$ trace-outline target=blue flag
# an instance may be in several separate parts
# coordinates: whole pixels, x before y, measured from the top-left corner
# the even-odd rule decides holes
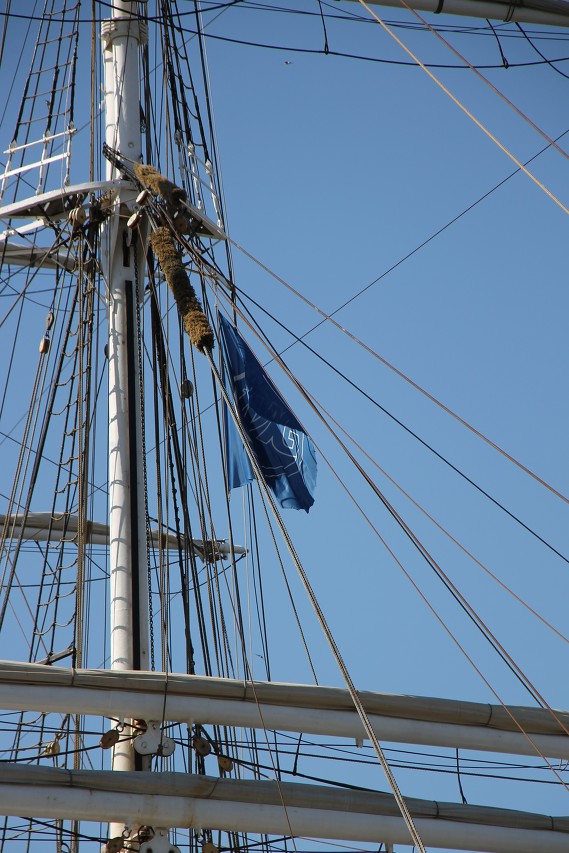
[[[249,445],[269,486],[282,507],[309,510],[313,503],[317,468],[314,446],[246,343],[232,324],[219,313],[222,349],[229,382],[240,418],[248,437]],[[249,459],[230,414],[226,413],[227,472],[230,490],[255,479]]]

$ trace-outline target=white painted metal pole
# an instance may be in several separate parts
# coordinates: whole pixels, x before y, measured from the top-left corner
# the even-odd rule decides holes
[[[118,825],[146,824],[175,826],[285,835],[291,833],[295,836],[357,842],[378,842],[409,845],[409,833],[401,817],[292,806],[281,806],[222,800],[204,800],[193,797],[169,796],[74,788],[66,786],[0,784],[0,815],[31,813],[38,818],[69,818],[93,821],[112,821]],[[535,853],[540,850],[549,853],[568,853],[569,837],[567,833],[535,829],[528,830],[497,826],[417,817],[415,823],[427,847],[484,853]]]
[[[148,669],[148,599],[146,573],[146,529],[140,492],[143,482],[141,442],[140,366],[136,341],[136,274],[134,251],[123,215],[132,207],[136,191],[122,188],[114,202],[113,213],[103,234],[104,268],[108,289],[109,315],[109,522],[111,669]],[[130,161],[139,161],[142,153],[139,82],[139,44],[145,37],[143,26],[136,16],[137,4],[122,0],[113,0],[111,18],[103,22],[101,31],[104,65],[105,109],[105,139],[108,146]],[[114,747],[112,766],[114,770],[131,770],[134,766],[134,755],[129,742]],[[107,179],[118,177],[112,164],[107,163]],[[141,264],[138,273],[141,289],[144,281],[144,270]],[[120,834],[123,824],[110,828],[111,835]]]
[[[184,696],[126,689],[69,687],[60,684],[55,688],[44,685],[0,684],[0,707],[7,709],[64,713],[70,710],[84,715],[138,717],[149,720],[158,719],[180,723],[245,727],[360,739],[365,736],[357,712],[322,708],[299,707],[202,696]],[[521,733],[473,725],[465,725],[406,719],[370,713],[369,718],[378,738],[383,742],[406,743],[476,750],[537,757],[539,753],[550,759],[569,759],[569,736],[531,733],[528,737]]]
[[[127,336],[136,332],[132,299],[135,283],[134,251],[128,244],[130,237],[120,216],[121,207],[132,205],[136,191],[122,189],[116,201],[115,211],[105,235],[106,263],[109,299],[109,502],[111,589],[111,669],[148,669],[147,631],[140,631],[136,641],[141,644],[140,660],[135,668],[133,657],[133,612],[140,610],[139,602],[132,602],[133,553],[137,557],[135,569],[142,572],[140,588],[145,601],[146,540],[144,519],[140,518],[138,492],[133,495],[133,489],[142,488],[143,473],[140,446],[141,417],[138,354],[136,350],[129,356]],[[102,23],[102,35],[105,75],[106,143],[129,160],[138,161],[141,157],[139,74],[139,43],[144,37],[141,22],[127,15],[132,4],[115,0],[113,18]],[[107,163],[107,179],[116,178],[113,166]],[[139,269],[142,286],[144,270]]]

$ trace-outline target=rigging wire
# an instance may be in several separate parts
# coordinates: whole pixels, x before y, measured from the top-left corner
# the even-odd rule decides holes
[[[327,31],[325,17],[323,11],[322,4],[322,0],[318,0],[319,10],[322,23],[323,32],[324,40],[324,45],[323,49],[326,56],[329,52],[328,36]]]
[[[242,0],[238,7],[242,10],[259,11],[292,15],[299,17],[319,17],[320,13],[309,10],[258,2],[252,2],[252,0]],[[366,25],[374,23],[368,17],[347,9],[339,9],[331,3],[324,0],[320,0],[321,5],[334,12],[330,11],[324,16],[331,20],[338,20]],[[481,25],[453,23],[437,23],[437,29],[444,32],[453,32],[471,35],[493,36],[495,28],[488,21],[488,25],[492,32]],[[500,21],[496,28],[501,30],[500,36],[510,38],[517,38],[517,33],[511,29],[510,22]],[[422,30],[422,28],[410,21],[404,20],[386,20],[391,26],[410,29]],[[568,38],[569,36],[565,30],[558,29],[552,31],[551,35],[544,33],[540,30],[536,31],[537,38]]]
[[[500,38],[494,27],[489,19],[486,19],[488,25],[491,29],[495,37],[498,48],[502,61],[503,66],[506,70],[509,66],[508,60],[507,60],[501,45]]]
[[[559,69],[555,63],[555,60],[549,60],[537,47],[534,43],[534,39],[529,37],[526,31],[521,27],[519,23],[516,23],[517,28],[533,49],[540,57],[543,60],[557,73],[566,79],[569,79],[569,75],[565,73],[560,69]]]
[[[289,769],[284,768],[282,771],[283,775],[298,778],[347,790],[357,790],[375,792],[379,789],[350,783],[345,781]],[[548,785],[564,787],[564,783],[556,780],[533,778],[522,778],[506,774],[488,773],[482,773],[461,768],[460,775],[464,777],[502,781],[530,783],[538,785]],[[419,764],[400,761],[390,756],[391,766],[401,770],[411,770],[415,772],[437,773],[443,775],[451,775],[456,776],[456,767],[437,767],[430,764],[424,767]],[[235,758],[235,764],[251,768],[254,764],[244,759]],[[358,764],[371,765],[372,761],[349,759],[343,758],[342,761],[354,761]],[[270,766],[259,761],[258,768],[270,772]],[[319,758],[334,762],[339,759],[330,756],[316,756]],[[387,755],[393,750],[386,750]],[[309,753],[306,757],[313,757]],[[283,750],[279,747],[282,755]],[[286,749],[283,754],[287,754]]]
[[[368,460],[375,467],[429,520],[486,573],[530,612],[565,642],[569,643],[569,637],[565,636],[486,567],[454,537],[443,527],[397,483],[357,441],[352,434],[343,428],[333,416],[322,404],[318,402],[318,406],[326,416],[355,446]],[[541,542],[565,561],[569,563],[568,559],[558,552],[537,534],[514,516],[511,516],[523,527],[531,533]],[[332,369],[368,399],[372,402],[376,402],[358,386],[326,360],[321,359]],[[270,313],[264,309],[252,298],[246,297],[279,325],[293,334]],[[490,497],[490,500],[504,510],[507,514],[511,515],[508,510],[504,508]],[[420,438],[411,432],[413,436],[423,443]],[[313,354],[318,355],[312,348],[308,347]],[[244,309],[252,320],[252,315],[244,308]],[[473,483],[484,496],[486,494]],[[377,407],[385,411],[378,402]],[[282,356],[282,351],[278,356]],[[430,445],[425,445],[430,449]],[[432,451],[437,455],[436,451]],[[448,463],[451,467],[455,467]]]
[[[528,124],[552,147],[565,158],[569,160],[569,153],[563,149],[547,134],[507,97],[465,57],[438,32],[414,9],[404,0],[399,0],[405,8],[415,16],[427,30],[433,34],[442,44],[456,56],[486,85],[500,98],[523,120]],[[532,180],[536,180],[530,173],[525,171],[525,164],[518,164],[518,168],[521,168]],[[519,162],[500,144],[499,146],[515,163]],[[455,102],[460,108],[467,112],[461,103]],[[555,201],[557,200],[546,190],[547,194]],[[486,134],[486,129],[476,122]]]
[[[306,735],[302,735],[303,748],[319,749],[325,752],[303,752],[301,756],[332,762],[335,755],[341,755],[349,763],[375,766],[376,762],[371,746],[364,745],[356,747],[320,740],[307,739]],[[453,748],[443,748],[438,752],[428,751],[424,748],[406,749],[388,747],[385,754],[391,755],[393,762],[409,762],[410,767],[427,767],[452,769],[455,759]],[[506,769],[521,771],[550,771],[547,766],[537,762],[529,763],[529,758],[523,763],[497,758],[483,759],[464,756],[460,759],[464,765],[477,771],[488,770],[486,771],[500,770],[505,773]],[[297,736],[291,733],[279,732],[279,738],[288,749],[284,749],[284,754],[297,758]],[[559,785],[559,782],[549,779],[544,781],[548,784]],[[509,780],[527,781],[516,776],[507,777]],[[568,771],[567,762],[565,762],[564,772]],[[530,781],[542,782],[538,777]],[[412,758],[419,759],[412,763]]]
[[[430,78],[473,122],[515,165],[565,213],[569,215],[569,208],[532,173],[482,122],[478,119],[474,115],[410,49],[404,43],[383,21],[370,7],[364,0],[357,0],[378,23],[395,41],[402,49]],[[400,1],[405,4],[405,0]]]
[[[293,343],[279,352],[279,358],[295,343],[299,343],[371,403],[433,454],[492,503],[505,513],[553,553],[569,565],[569,559],[552,545],[532,528],[473,480],[386,408],[360,386],[305,341],[303,336],[298,336],[275,316],[244,291],[235,286],[235,290],[239,295],[241,300],[245,299],[253,304],[267,316],[294,338]]]
[[[564,732],[569,733],[558,715],[508,653],[454,584],[433,558],[337,435],[321,412],[315,399],[301,384],[277,355],[274,348],[252,329],[284,370],[286,374],[345,452],[352,463],[390,514],[462,608],[486,638],[494,649],[541,707],[546,708]],[[569,785],[564,782],[557,771],[517,720],[514,713],[509,709],[425,596],[364,510],[358,503],[334,467],[320,449],[322,456],[330,470],[392,557],[440,623],[503,707],[516,726],[563,785],[569,792]],[[266,495],[269,491],[261,470],[246,441],[246,433],[237,413],[234,409],[232,416],[243,441],[257,479]],[[281,520],[279,526],[295,562],[298,558]],[[311,587],[299,569],[303,583],[310,597]],[[229,398],[224,386],[220,391],[227,405]],[[316,601],[315,609],[321,622],[319,608]],[[368,728],[361,718],[367,733]],[[278,513],[275,504],[273,511]],[[209,354],[208,361],[213,362]],[[249,325],[246,318],[241,318]]]
[[[325,312],[295,288],[234,240],[228,237],[233,246],[283,286],[335,327],[376,359],[432,402],[452,417],[536,481],[563,501],[569,504],[569,498],[564,495],[512,456],[436,398],[405,374],[385,359],[346,328],[339,323],[329,314]]]
[[[353,682],[304,569],[280,515],[273,497],[265,481],[259,465],[248,444],[246,433],[228,395],[210,352],[204,349],[204,354],[208,361],[219,390],[242,440],[259,485],[263,492],[288,548],[304,587],[336,661],[367,735],[373,746],[382,767],[413,842],[421,853],[425,853],[425,848],[416,828],[415,824],[391,770]]]

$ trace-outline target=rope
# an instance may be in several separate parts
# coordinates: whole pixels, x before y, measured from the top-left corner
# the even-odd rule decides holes
[[[304,388],[290,372],[282,360],[276,356],[278,362],[318,416],[327,427],[357,469],[389,512],[456,600],[473,621],[505,663],[541,706],[547,709],[563,731],[569,734],[569,732],[555,711],[512,658],[453,583],[427,551],[417,537],[395,510],[326,421]],[[563,780],[557,771],[517,720],[511,710],[506,706],[430,603],[390,548],[375,526],[358,503],[336,471],[333,465],[322,455],[329,468],[400,568],[444,628],[498,700],[508,715],[562,785],[569,791],[569,786]],[[278,521],[282,526],[282,521],[273,500],[271,502]],[[250,456],[249,448],[244,438],[244,431],[241,427],[240,434]],[[285,541],[290,542],[285,529],[281,526]],[[303,569],[297,565],[304,583]],[[269,500],[273,497],[268,493]],[[288,548],[294,548],[291,543]]]
[[[274,322],[294,338],[293,343],[281,350],[279,354],[281,356],[296,343],[299,343],[359,393],[375,407],[386,415],[412,437],[470,485],[540,542],[552,552],[569,565],[569,559],[534,530],[456,466],[403,422],[377,401],[359,385],[351,379],[331,362],[325,358],[305,341],[306,334],[302,337],[298,336],[275,316],[250,296],[240,289],[236,288],[239,294],[238,298],[248,316],[252,318],[252,314],[245,307],[243,297],[252,303]],[[322,323],[319,323],[309,331],[316,329]],[[231,303],[235,312],[235,303]],[[240,311],[240,316],[244,316]]]
[[[449,98],[463,111],[490,140],[494,142],[501,151],[514,162],[519,169],[532,181],[565,213],[569,215],[569,208],[562,203],[525,165],[478,119],[474,115],[400,39],[393,31],[369,6],[364,0],[359,0],[360,3],[368,12],[396,42]],[[405,5],[404,0],[400,1]]]
[[[393,365],[350,331],[335,320],[332,315],[325,312],[290,284],[234,240],[228,236],[227,238],[231,244],[262,269],[325,319],[331,322],[338,330],[345,334],[359,346],[419,392],[474,434],[544,487],[563,501],[569,504],[569,499],[508,453],[502,448],[466,421],[404,373]]]
[[[385,774],[403,818],[407,826],[413,843],[420,853],[425,853],[425,848],[379,742],[328,624],[279,512],[274,499],[265,481],[259,465],[249,446],[245,430],[233,406],[209,350],[205,350],[204,354],[208,360],[219,389],[243,442],[258,483],[268,501],[276,521],[294,562],[304,587],[342,675],[368,738],[371,742]]]
[[[415,16],[421,23],[428,30],[434,35],[484,83],[499,97],[510,107],[544,139],[547,143],[561,154],[564,158],[569,159],[569,154],[557,144],[557,142],[549,136],[509,99],[465,57],[453,46],[414,9],[404,0],[400,0],[403,6]],[[509,67],[502,52],[499,40],[491,24],[490,25],[492,30],[496,36],[502,57],[506,67]]]
[[[513,659],[454,584],[380,490],[332,428],[318,407],[313,397],[290,371],[282,359],[276,354],[274,349],[262,341],[313,410],[335,439],[370,487],[403,531],[456,600],[469,616],[502,659],[539,704],[548,709],[563,730],[569,733],[549,704]],[[334,466],[322,455],[330,469],[335,473]],[[248,325],[247,318],[243,318]],[[345,490],[351,495],[344,485]]]

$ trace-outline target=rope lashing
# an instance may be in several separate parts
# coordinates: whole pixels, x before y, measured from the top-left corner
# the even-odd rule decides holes
[[[162,196],[165,202],[175,208],[187,200],[187,195],[185,190],[179,187],[157,171],[155,168],[150,165],[134,163],[134,172],[137,179],[143,186],[158,195]]]
[[[194,290],[175,244],[174,238],[169,228],[162,226],[156,229],[149,239],[161,269],[172,292],[186,332],[192,344],[201,352],[205,350],[210,351],[214,348],[214,336],[213,331]]]

